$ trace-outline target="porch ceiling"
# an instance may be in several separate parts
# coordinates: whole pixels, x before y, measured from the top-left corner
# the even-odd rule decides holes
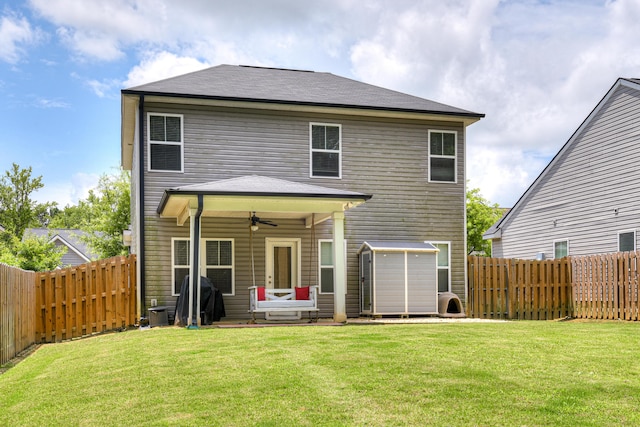
[[[341,212],[364,203],[372,195],[299,183],[254,175],[165,190],[157,211],[164,218],[176,218],[178,224],[182,226],[188,219],[192,210],[198,208],[198,196],[203,195],[203,206],[202,217],[235,217],[242,218],[250,216],[252,212],[265,218],[280,219],[304,219],[307,227],[330,218],[334,212]]]

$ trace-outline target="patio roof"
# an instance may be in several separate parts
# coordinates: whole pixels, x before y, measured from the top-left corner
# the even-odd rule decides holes
[[[202,217],[244,217],[251,212],[258,212],[262,215],[272,218],[303,218],[309,228],[312,222],[316,224],[330,218],[332,213],[349,209],[363,203],[373,196],[361,193],[306,184],[268,177],[253,175],[173,188],[165,190],[157,210],[161,217],[175,218],[181,226],[189,217],[191,209],[196,209],[198,205],[197,196],[203,196],[203,206]]]

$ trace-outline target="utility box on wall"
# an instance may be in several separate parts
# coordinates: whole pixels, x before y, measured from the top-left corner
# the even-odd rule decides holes
[[[425,315],[438,314],[437,267],[437,254],[439,250],[434,246],[428,243],[388,242],[373,241],[363,243],[358,252],[360,261],[360,312],[364,315]]]

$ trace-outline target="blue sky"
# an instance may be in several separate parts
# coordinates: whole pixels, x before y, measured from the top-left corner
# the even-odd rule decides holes
[[[216,0],[35,0],[4,2],[0,8],[0,172],[9,169],[14,162],[42,176],[45,187],[34,196],[39,201],[56,201],[61,207],[83,199],[102,173],[115,173],[120,163],[120,89],[224,63],[270,66],[325,71],[486,114],[486,118],[468,128],[467,176],[472,187],[479,187],[485,197],[504,206],[511,206],[581,123],[618,77],[640,77],[640,0],[595,1],[575,0],[515,1],[483,0],[311,0]]]

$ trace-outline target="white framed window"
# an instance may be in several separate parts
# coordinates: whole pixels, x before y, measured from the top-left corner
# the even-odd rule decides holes
[[[636,251],[636,230],[627,230],[625,231],[618,232],[618,252]]]
[[[177,297],[180,293],[182,284],[185,277],[189,275],[190,267],[190,242],[189,238],[172,238],[172,256],[171,260],[172,268],[172,295]]]
[[[204,271],[205,275],[223,295],[235,295],[234,278],[234,239],[204,239],[203,263]]]
[[[429,152],[429,182],[445,182],[456,183],[457,179],[457,163],[456,158],[457,132],[453,131],[441,131],[429,130],[428,134],[429,144],[428,142]]]
[[[310,123],[310,177],[322,177],[341,178],[341,150],[342,146],[341,137],[341,125],[336,124]]]
[[[565,239],[561,240],[556,240],[553,242],[554,246],[554,259],[559,259],[565,257],[569,255],[569,241],[568,239]]]
[[[234,242],[234,239],[201,239],[201,274],[207,277],[222,294],[231,296],[235,294]],[[190,238],[172,238],[172,296],[179,296],[182,284],[185,277],[190,274]]]
[[[322,294],[334,294],[334,280],[333,243],[333,239],[318,239],[318,278],[319,292]],[[345,239],[345,270],[346,268],[347,246],[347,242]],[[346,271],[345,272],[345,284],[346,282]]]
[[[439,249],[437,256],[437,272],[438,292],[451,292],[451,270],[450,266],[451,252],[450,254],[451,246],[450,242],[429,242]]]
[[[319,265],[319,287],[320,293],[334,293],[334,274],[333,251],[333,241],[331,240],[323,239],[318,241]]]
[[[183,143],[183,115],[175,114],[147,113],[147,137],[148,171],[176,172],[183,172],[183,160],[184,156]]]

